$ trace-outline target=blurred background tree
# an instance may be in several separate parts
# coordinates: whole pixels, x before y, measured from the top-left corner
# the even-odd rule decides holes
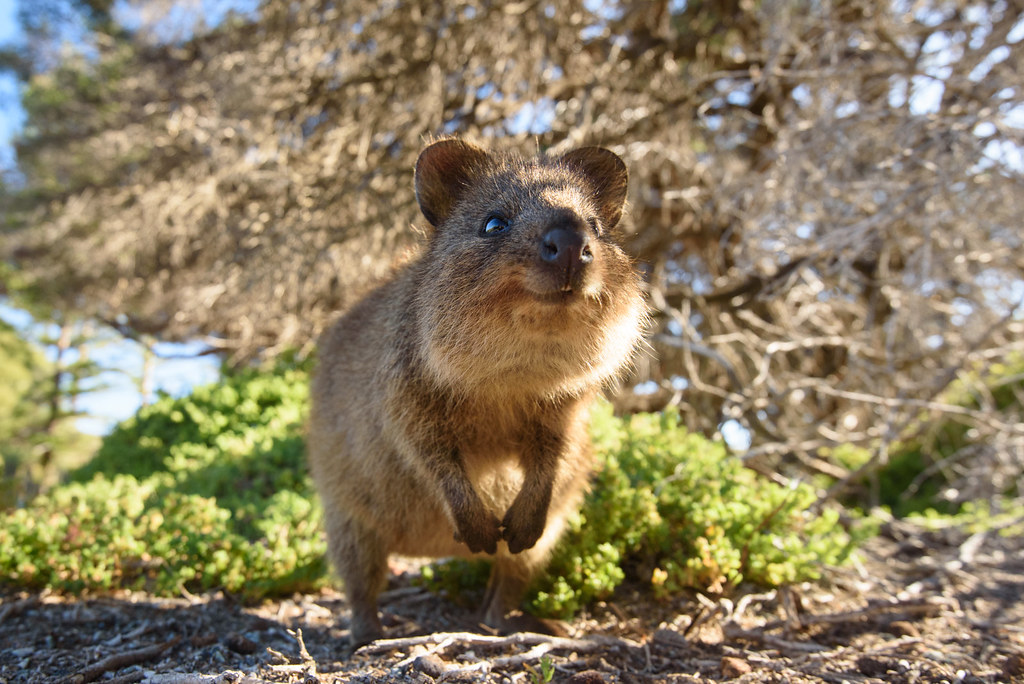
[[[46,358],[41,345],[30,342],[12,326],[0,321],[0,384],[5,388],[0,397],[0,509],[26,502],[41,490],[55,484],[63,472],[80,465],[91,456],[99,442],[97,437],[79,433],[70,420],[78,415],[74,402],[82,391],[81,380],[89,376],[93,365],[79,355],[75,361],[68,361],[67,353],[85,338],[75,334],[77,325],[59,328],[59,338],[53,341],[54,348],[64,350],[54,362]]]
[[[30,436],[36,434],[44,420],[43,411],[33,394],[48,372],[42,354],[22,339],[11,326],[0,322],[0,381],[7,390],[0,394],[0,465],[3,469],[0,490],[0,509],[13,504],[17,497],[33,445]]]
[[[814,475],[831,495],[878,483],[875,472],[911,452],[919,462],[904,486],[921,488],[923,472],[948,502],[1022,494],[1024,423],[1021,418],[1024,176],[1023,22],[1020,0],[861,0],[819,3],[800,0],[432,2],[269,0],[229,12],[192,1],[51,0],[22,7],[28,47],[1,60],[23,77],[27,124],[17,144],[18,170],[4,179],[0,255],[19,275],[3,288],[77,317],[103,321],[127,335],[203,340],[239,362],[296,349],[311,351],[317,331],[399,262],[416,241],[412,170],[418,151],[431,136],[457,134],[529,154],[599,143],[620,153],[631,168],[630,211],[621,229],[646,275],[656,319],[653,347],[617,399],[622,410],[678,405],[689,428],[750,439],[747,464],[778,479]],[[82,31],[77,49],[53,46],[54,27],[70,23]]]

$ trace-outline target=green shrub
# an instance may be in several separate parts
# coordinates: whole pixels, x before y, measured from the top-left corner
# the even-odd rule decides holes
[[[285,369],[269,374],[247,370],[178,400],[166,396],[117,427],[87,466],[72,474],[72,481],[33,501],[28,507],[0,515],[0,578],[27,587],[50,587],[70,591],[136,588],[167,595],[219,587],[249,598],[314,589],[327,579],[320,511],[305,467],[302,434],[306,411],[308,377],[302,370]],[[615,418],[606,403],[594,409],[593,435],[601,466],[581,512],[573,518],[547,574],[528,599],[530,609],[541,614],[567,616],[592,600],[608,595],[629,575],[645,583],[657,596],[670,596],[689,588],[722,592],[744,580],[769,586],[815,578],[822,564],[840,563],[856,541],[838,525],[835,512],[809,513],[814,496],[809,486],[785,489],[760,479],[718,445],[683,430],[674,412]],[[422,580],[457,596],[467,588],[482,587],[488,573],[487,563],[446,562],[426,569]]]
[[[69,591],[135,588],[167,595],[219,587],[250,598],[316,588],[326,577],[319,508],[306,473],[302,438],[307,396],[307,375],[300,370],[289,369],[270,374],[247,371],[230,376],[218,384],[198,389],[182,400],[164,397],[117,427],[88,465],[72,474],[71,482],[32,502],[28,507],[5,514],[0,527],[0,577],[26,587],[51,587]]]

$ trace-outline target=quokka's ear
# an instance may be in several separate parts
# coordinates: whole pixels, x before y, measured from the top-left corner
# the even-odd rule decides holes
[[[473,180],[487,165],[489,153],[471,144],[457,139],[445,139],[431,144],[420,153],[415,170],[415,189],[417,201],[424,216],[432,226],[437,227],[447,219],[454,205]]]
[[[598,204],[600,216],[605,227],[610,229],[619,223],[626,197],[628,182],[628,172],[625,164],[619,156],[605,148],[597,147],[585,147],[568,152],[558,160],[563,164],[582,174],[590,185]]]

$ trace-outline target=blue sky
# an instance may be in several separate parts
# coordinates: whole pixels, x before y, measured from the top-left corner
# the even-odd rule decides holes
[[[15,0],[0,0],[0,43],[4,43],[9,41],[17,34],[16,17],[16,9]]]
[[[0,169],[9,168],[13,166],[14,159],[10,144],[12,137],[20,128],[25,118],[19,104],[17,83],[12,75],[0,73]],[[15,0],[0,0],[0,45],[6,45],[15,40],[17,36],[16,7]]]

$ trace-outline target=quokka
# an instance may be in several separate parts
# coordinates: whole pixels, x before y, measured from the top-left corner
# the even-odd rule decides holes
[[[591,470],[587,408],[600,390],[627,365],[639,347],[646,314],[638,273],[613,236],[626,198],[627,170],[620,158],[608,150],[590,146],[553,158],[522,159],[506,154],[493,154],[461,140],[445,138],[424,148],[415,167],[415,196],[431,230],[419,256],[343,315],[321,338],[313,383],[309,444],[311,470],[323,503],[330,552],[352,607],[351,645],[358,646],[382,636],[376,598],[385,585],[389,554],[423,557],[491,555],[494,562],[483,608],[484,623],[507,630],[507,613],[516,608],[533,576],[542,570],[569,514],[579,507]]]

